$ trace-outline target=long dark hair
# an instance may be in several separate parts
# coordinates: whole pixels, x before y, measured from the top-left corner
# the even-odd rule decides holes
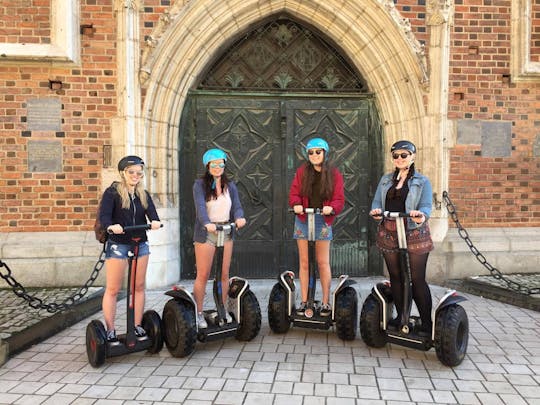
[[[325,159],[322,164],[321,171],[321,183],[320,187],[321,195],[323,201],[331,199],[334,191],[333,166]],[[306,162],[301,183],[301,195],[307,197],[311,195],[315,175],[316,171],[310,162]]]
[[[393,181],[393,185],[390,189],[388,193],[388,197],[392,199],[400,198],[402,189],[397,189],[398,184],[400,180],[398,177],[399,173],[399,168],[396,168],[393,174],[392,181]],[[414,175],[415,171],[415,166],[413,162],[409,168],[405,182],[408,182],[410,178]]]
[[[203,181],[205,193],[205,201],[209,201],[212,199],[217,199],[217,191],[213,186],[214,182],[214,178],[207,170],[203,176],[201,177]],[[227,188],[229,181],[228,177],[227,177],[225,170],[221,176],[221,192],[223,193]]]

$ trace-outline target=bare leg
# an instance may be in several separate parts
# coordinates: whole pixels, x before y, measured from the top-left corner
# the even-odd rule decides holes
[[[328,304],[330,291],[331,281],[330,254],[330,241],[325,241],[321,240],[316,242],[316,257],[318,269],[322,292],[322,304]]]
[[[195,249],[196,265],[197,272],[194,287],[194,296],[197,306],[197,311],[202,313],[206,286],[211,269],[215,251],[215,247],[208,243],[201,243],[195,242],[194,245]]]
[[[107,331],[115,329],[115,317],[116,313],[117,297],[122,285],[123,276],[126,265],[126,259],[117,259],[111,258],[106,260],[106,285],[102,303],[102,307]]]
[[[303,302],[306,302],[308,297],[308,290],[309,276],[308,269],[309,265],[308,250],[308,241],[298,239],[297,242],[299,258],[299,276],[301,287],[301,298]]]

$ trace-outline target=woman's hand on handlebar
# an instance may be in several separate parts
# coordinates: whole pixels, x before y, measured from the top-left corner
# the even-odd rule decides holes
[[[330,206],[323,206],[322,209],[322,215],[332,215],[333,211],[334,212],[332,207]]]
[[[217,229],[216,224],[212,223],[209,223],[205,225],[207,232],[212,233],[216,233],[217,231]]]
[[[373,217],[374,219],[379,220],[382,218],[382,209],[378,208],[374,208],[376,209],[372,209],[369,213],[369,215]]]
[[[293,208],[295,214],[302,214],[304,211],[304,209],[302,205],[294,205]]]
[[[238,218],[235,220],[235,224],[237,228],[238,230],[246,225],[246,219],[244,218]]]
[[[409,213],[410,216],[413,221],[418,224],[422,224],[425,220],[425,216],[421,211],[415,210],[411,210]]]
[[[155,230],[159,229],[162,225],[160,221],[153,221],[155,220],[151,221],[151,230]]]
[[[111,225],[107,228],[107,232],[110,234],[123,234],[124,232],[124,231],[123,227],[119,224],[113,224],[115,225]]]

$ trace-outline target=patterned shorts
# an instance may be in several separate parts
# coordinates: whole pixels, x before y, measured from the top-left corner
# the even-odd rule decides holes
[[[315,215],[315,240],[333,240],[332,226],[326,224],[322,215]],[[304,240],[308,238],[308,221],[302,222],[296,215],[295,220],[294,229],[294,233],[293,238],[296,239]]]

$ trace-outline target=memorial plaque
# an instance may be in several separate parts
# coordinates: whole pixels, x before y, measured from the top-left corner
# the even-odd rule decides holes
[[[457,121],[457,144],[481,144],[481,129],[482,125],[481,121],[477,120],[467,120],[463,119]]]
[[[61,103],[59,99],[45,98],[33,99],[27,101],[27,130],[44,131],[61,131]]]
[[[28,157],[28,172],[62,172],[62,163],[63,159],[62,152],[62,145],[60,141],[29,140],[27,145]]]
[[[482,139],[481,152],[483,157],[507,157],[511,156],[511,147],[512,123],[503,121],[483,121],[482,126]]]

